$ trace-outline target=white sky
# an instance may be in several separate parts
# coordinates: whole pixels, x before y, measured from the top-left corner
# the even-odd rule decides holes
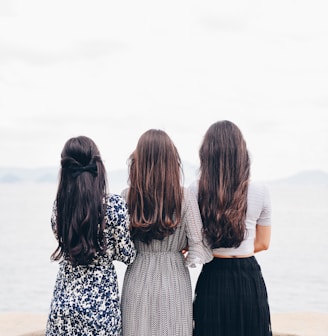
[[[161,128],[168,132],[178,148],[183,161],[198,164],[198,150],[206,129],[217,120],[228,119],[236,123],[242,130],[252,156],[252,174],[254,178],[271,179],[288,176],[306,169],[318,169],[328,172],[328,2],[324,0],[304,0],[172,1],[69,1],[16,1],[0,0],[0,166],[23,167],[58,166],[60,153],[65,142],[70,137],[83,134],[95,139],[109,170],[123,168],[140,135],[149,128]]]

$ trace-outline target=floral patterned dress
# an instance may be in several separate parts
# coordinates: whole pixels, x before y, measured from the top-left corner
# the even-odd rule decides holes
[[[73,267],[69,261],[64,260],[60,262],[46,328],[46,336],[56,336],[63,335],[68,336],[121,335],[121,316],[117,274],[112,261],[117,260],[128,265],[134,261],[136,253],[129,231],[129,219],[126,204],[122,196],[112,194],[104,199],[107,205],[106,218],[107,223],[105,233],[107,240],[108,250],[106,256],[100,256],[90,265]],[[54,206],[52,217],[52,226],[54,230],[56,220],[56,211]]]

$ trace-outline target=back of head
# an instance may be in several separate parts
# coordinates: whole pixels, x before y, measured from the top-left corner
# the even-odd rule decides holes
[[[130,157],[129,172],[129,176],[130,186],[128,198],[128,204],[131,218],[132,236],[148,243],[152,239],[162,239],[173,232],[181,217],[182,192],[181,183],[181,161],[177,149],[167,133],[161,130],[154,129],[150,129],[140,137],[136,148]]]
[[[104,253],[105,245],[103,234],[105,224],[104,219],[104,209],[103,200],[107,190],[106,172],[97,147],[93,140],[85,136],[79,136],[70,139],[66,142],[61,154],[61,171],[56,200],[56,230],[59,244],[57,249],[52,256],[53,260],[58,260],[63,257],[71,261],[73,265],[80,264],[88,264],[95,257],[97,253]]]
[[[250,161],[246,143],[240,130],[235,124],[228,120],[224,120],[215,123],[210,126],[205,135],[199,152],[200,162],[199,201],[201,213],[203,220],[206,233],[211,243],[212,247],[237,247],[243,239],[245,228],[245,220],[247,205],[247,194],[250,172]]]

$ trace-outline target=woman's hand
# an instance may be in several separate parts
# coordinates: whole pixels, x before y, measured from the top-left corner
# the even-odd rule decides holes
[[[182,249],[181,252],[184,256],[186,258],[187,257],[188,249],[188,245]]]

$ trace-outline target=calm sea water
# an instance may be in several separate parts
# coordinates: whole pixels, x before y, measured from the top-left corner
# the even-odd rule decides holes
[[[270,185],[273,210],[273,216],[272,239],[270,249],[256,255],[261,266],[268,290],[271,312],[306,311],[328,312],[328,187],[317,187],[284,186]],[[50,262],[49,256],[56,246],[54,238],[50,228],[50,217],[52,204],[56,191],[56,184],[42,184],[27,183],[23,184],[0,184],[0,311],[20,311],[47,312],[50,302],[56,275],[58,264]],[[121,288],[126,265],[115,263]],[[192,283],[194,287],[200,271],[200,267],[191,270]]]

